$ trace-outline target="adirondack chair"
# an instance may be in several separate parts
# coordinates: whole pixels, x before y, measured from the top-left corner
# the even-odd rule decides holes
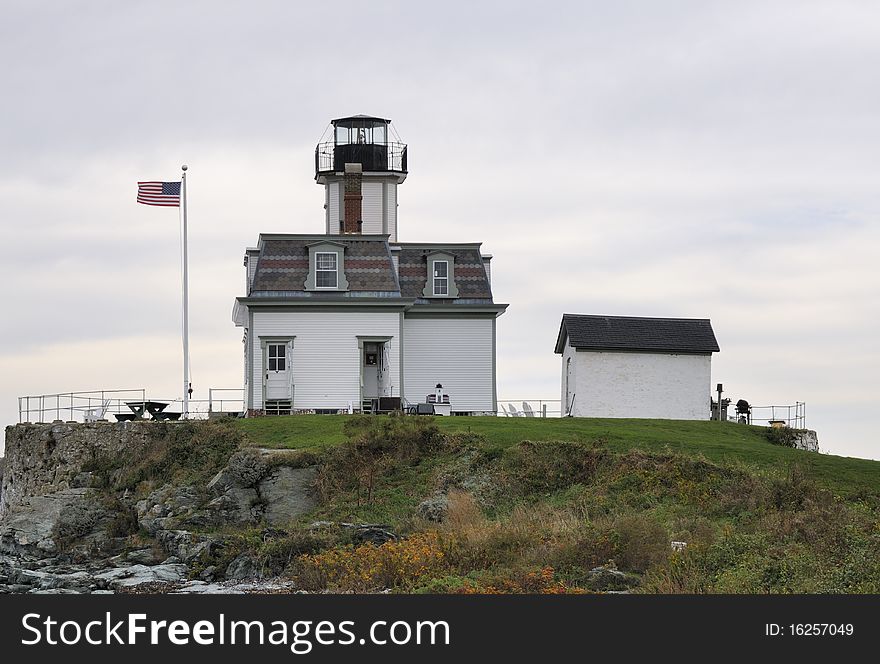
[[[101,405],[96,407],[90,408],[85,410],[83,416],[84,422],[97,422],[104,419],[106,413],[110,406],[111,400],[108,399],[103,401]]]
[[[512,404],[509,403],[508,406],[510,414],[510,416],[515,417],[520,417],[524,415],[518,411],[516,407]]]
[[[525,417],[534,417],[535,414],[532,408],[528,402],[524,401],[523,400],[522,405]]]
[[[497,404],[499,405],[501,412],[506,417],[510,416],[509,415],[505,407],[502,403]]]

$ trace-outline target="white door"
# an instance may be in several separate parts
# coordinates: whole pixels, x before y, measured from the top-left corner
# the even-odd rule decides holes
[[[363,396],[366,399],[379,397],[379,383],[380,349],[380,344],[374,343],[365,343],[363,351]]]
[[[266,400],[291,400],[291,372],[289,346],[289,342],[271,342],[266,344],[265,360],[266,364],[265,378]]]

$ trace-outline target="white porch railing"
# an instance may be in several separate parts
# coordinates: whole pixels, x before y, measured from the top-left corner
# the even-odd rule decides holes
[[[162,398],[148,393],[145,388],[140,389],[75,391],[50,394],[22,396],[18,398],[19,414],[19,423],[31,422],[44,423],[58,420],[78,422],[105,420],[115,421],[115,415],[130,415],[134,412],[128,403],[160,402],[166,404],[163,413],[180,413],[190,419],[201,419],[220,414],[240,414],[244,407],[244,390],[240,388],[209,388],[208,399],[189,399],[189,413],[183,414],[183,398]]]

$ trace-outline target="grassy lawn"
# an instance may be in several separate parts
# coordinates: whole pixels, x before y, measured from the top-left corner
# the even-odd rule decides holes
[[[469,431],[483,435],[491,447],[506,448],[523,440],[585,442],[604,439],[611,450],[622,451],[635,448],[649,450],[668,450],[689,455],[701,455],[713,462],[738,463],[770,471],[780,471],[794,463],[799,464],[820,483],[843,495],[863,493],[880,494],[880,461],[875,461],[806,452],[772,445],[763,437],[764,428],[718,422],[632,419],[552,418],[441,417],[436,420],[441,429],[448,431]],[[237,422],[255,446],[276,448],[319,448],[340,443],[345,439],[342,428],[347,416],[298,415],[294,416],[244,419]]]

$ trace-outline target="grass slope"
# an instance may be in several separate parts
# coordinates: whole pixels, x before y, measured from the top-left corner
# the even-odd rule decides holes
[[[524,440],[586,442],[603,439],[610,450],[621,452],[634,449],[653,451],[667,450],[690,456],[701,456],[713,462],[743,464],[759,470],[778,472],[797,464],[817,482],[837,494],[847,496],[880,494],[880,461],[811,453],[770,444],[765,437],[763,427],[705,421],[572,418],[563,419],[474,417],[446,418],[434,418],[441,430],[448,432],[471,432],[484,436],[489,447],[505,449]],[[260,447],[297,449],[322,448],[344,442],[343,427],[349,416],[298,415],[285,417],[270,417],[239,420],[238,424],[253,444]]]

